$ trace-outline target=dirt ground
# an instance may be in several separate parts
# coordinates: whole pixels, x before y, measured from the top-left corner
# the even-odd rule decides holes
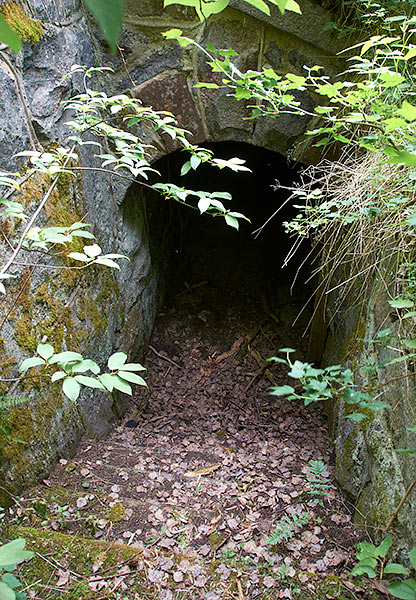
[[[265,295],[250,299],[233,297],[203,283],[184,287],[159,314],[145,362],[149,389],[137,390],[131,411],[108,439],[99,442],[86,440],[73,460],[62,460],[43,487],[26,495],[32,507],[20,521],[22,525],[40,525],[49,530],[132,547],[138,556],[134,569],[145,579],[146,586],[132,596],[133,571],[121,574],[115,591],[113,578],[99,586],[93,569],[89,585],[91,592],[113,592],[101,598],[220,599],[256,600],[262,598],[372,598],[342,577],[352,568],[353,546],[358,540],[352,529],[350,507],[338,489],[333,476],[332,453],[324,414],[320,406],[306,407],[268,394],[270,385],[289,383],[284,366],[265,362],[283,346],[297,348],[300,357],[305,352],[306,338],[302,338],[303,327],[288,324],[287,288],[273,296],[285,301],[272,306]],[[324,497],[310,494],[310,460],[325,463],[323,482],[329,486]],[[293,529],[277,543],[268,539],[279,523],[298,513],[307,515],[305,523]],[[341,579],[331,581],[323,592],[320,585],[328,575],[341,575]],[[64,593],[66,583],[54,587]]]

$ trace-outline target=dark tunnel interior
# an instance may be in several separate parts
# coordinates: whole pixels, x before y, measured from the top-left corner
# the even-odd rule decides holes
[[[307,302],[311,291],[306,283],[309,276],[307,255],[310,249],[308,243],[304,242],[286,267],[281,268],[295,240],[285,233],[283,222],[291,219],[297,212],[292,199],[265,225],[272,215],[290,197],[290,192],[284,188],[291,187],[299,181],[303,165],[291,164],[280,154],[244,143],[222,142],[205,145],[214,152],[215,157],[227,159],[237,157],[244,159],[251,172],[234,172],[228,168],[220,170],[209,165],[204,165],[182,177],[180,171],[188,156],[178,150],[156,162],[154,166],[161,174],[161,179],[192,190],[225,191],[232,193],[232,201],[223,201],[227,208],[243,213],[251,222],[241,220],[239,232],[227,225],[222,217],[211,217],[175,203],[170,213],[172,244],[173,250],[166,289],[166,299],[168,303],[176,296],[194,286],[213,286],[225,296],[234,302],[243,303],[252,301],[254,297],[266,296],[273,310],[285,309],[287,318],[296,318],[296,314]],[[306,325],[309,310],[304,310],[300,320]],[[281,185],[280,189],[275,188],[277,183]]]

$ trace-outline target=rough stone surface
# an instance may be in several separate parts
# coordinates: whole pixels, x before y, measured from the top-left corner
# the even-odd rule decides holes
[[[393,348],[398,346],[399,331],[397,322],[392,324],[389,316],[391,309],[387,302],[385,290],[375,281],[368,298],[368,309],[361,315],[358,310],[349,312],[338,307],[337,314],[344,314],[342,321],[333,321],[328,338],[324,358],[325,364],[341,364],[346,362],[353,370],[358,381],[376,391],[378,400],[386,401],[390,407],[357,424],[345,417],[352,409],[342,401],[330,407],[330,418],[336,454],[336,476],[341,486],[356,505],[356,521],[376,527],[373,534],[376,539],[383,539],[383,532],[416,474],[414,460],[411,456],[396,452],[395,448],[410,448],[415,446],[413,437],[407,428],[415,422],[415,408],[410,396],[415,384],[414,375],[406,370],[406,362],[400,362],[381,369],[376,367],[370,371],[365,366],[388,362],[399,357]],[[416,536],[416,505],[411,495],[399,512],[391,530],[397,534],[396,540],[404,549],[413,547]],[[394,336],[387,346],[362,341],[376,339],[377,333],[389,326]],[[329,313],[334,309],[336,298],[332,297],[329,304]],[[387,387],[382,384],[393,379]]]

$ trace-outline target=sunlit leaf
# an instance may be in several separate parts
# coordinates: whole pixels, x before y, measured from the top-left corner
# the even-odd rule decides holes
[[[39,344],[37,347],[37,352],[43,359],[48,360],[54,353],[54,347],[49,344]]]
[[[1,546],[0,547],[0,567],[4,567],[13,564],[17,564],[25,560],[33,557],[33,553],[29,551],[24,550],[26,542],[26,539],[19,538]]]
[[[105,390],[105,387],[102,382],[95,378],[89,376],[81,375],[75,375],[75,380],[79,383],[83,385],[91,388],[95,388],[103,390]]]
[[[64,394],[72,401],[76,401],[79,395],[81,387],[79,383],[73,378],[68,378],[64,380],[62,389],[63,389]]]
[[[147,384],[144,379],[135,373],[127,371],[119,370],[118,372],[118,376],[122,378],[123,380],[140,385],[148,387],[147,386]]]
[[[22,40],[18,34],[10,27],[0,12],[0,42],[4,43],[9,47],[16,53],[19,51],[22,45]]]
[[[123,352],[117,352],[110,356],[108,360],[108,368],[113,371],[119,369],[123,366],[127,359],[127,355]]]
[[[22,372],[30,368],[44,364],[45,364],[45,360],[39,357],[32,357],[27,359],[22,362],[19,368],[19,371]]]

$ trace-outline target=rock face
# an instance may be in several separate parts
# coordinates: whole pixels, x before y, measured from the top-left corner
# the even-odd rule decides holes
[[[325,364],[347,364],[354,371],[357,381],[373,391],[372,396],[389,404],[389,408],[372,414],[371,418],[355,424],[345,416],[352,410],[341,401],[329,408],[331,433],[335,443],[336,465],[336,476],[341,486],[356,506],[356,521],[380,528],[374,533],[375,539],[382,539],[386,528],[409,487],[416,478],[415,459],[410,454],[396,452],[396,448],[415,448],[414,436],[407,428],[416,423],[414,402],[412,395],[415,384],[414,372],[410,372],[405,360],[389,364],[392,360],[396,361],[402,355],[393,349],[400,347],[399,339],[405,334],[399,321],[391,322],[392,309],[387,302],[386,291],[381,281],[374,281],[367,299],[367,309],[348,311],[346,306],[335,306],[337,301],[334,297],[330,299],[328,315],[335,317],[330,328],[324,356]],[[416,538],[416,508],[414,497],[410,495],[398,512],[391,529],[397,534],[395,540],[403,548],[413,548]],[[390,332],[388,345],[377,343],[377,335],[388,328]],[[343,320],[336,316],[343,314]],[[360,284],[357,280],[357,290]]]

